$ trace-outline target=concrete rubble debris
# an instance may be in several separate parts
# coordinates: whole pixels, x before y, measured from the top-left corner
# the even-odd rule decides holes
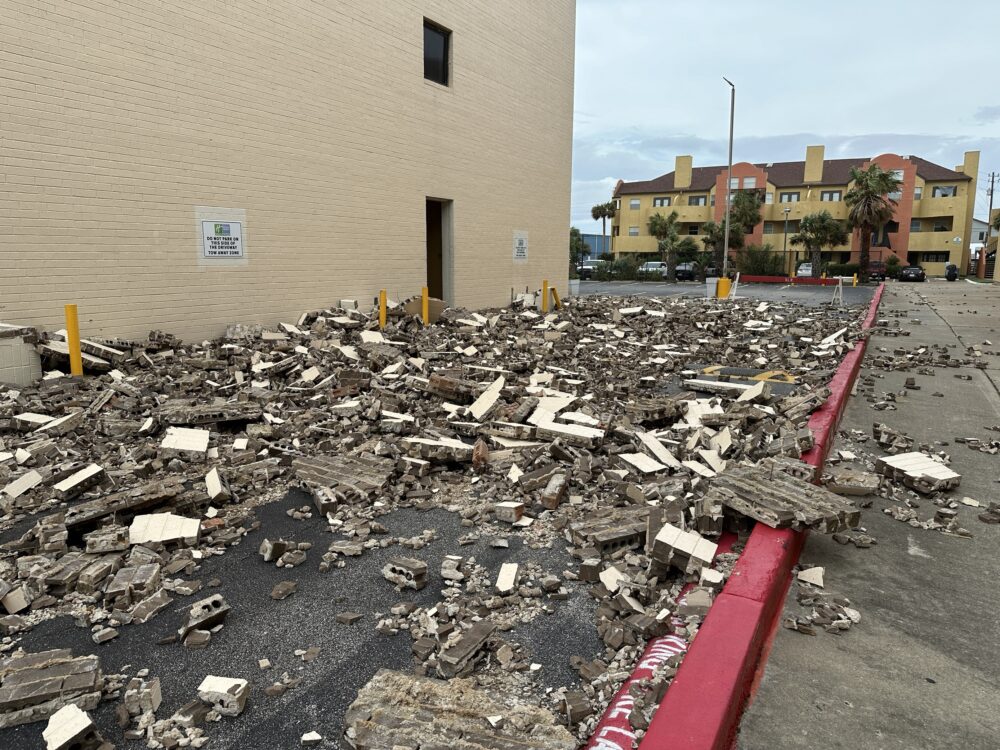
[[[806,421],[827,397],[831,368],[859,334],[859,311],[737,301],[578,298],[542,314],[530,292],[503,310],[472,312],[435,306],[429,327],[418,320],[420,299],[393,306],[385,329],[362,301],[345,300],[273,328],[235,324],[216,340],[189,343],[157,330],[138,341],[89,340],[86,378],[50,377],[15,393],[0,385],[0,522],[24,525],[0,557],[0,634],[26,631],[55,614],[70,615],[96,644],[136,636],[129,628],[157,617],[177,617],[165,642],[221,649],[211,636],[240,616],[239,597],[196,593],[221,585],[202,566],[246,542],[236,561],[254,552],[284,571],[268,579],[255,606],[298,608],[298,584],[286,567],[346,573],[376,553],[394,605],[368,609],[347,598],[324,603],[337,627],[372,629],[382,637],[409,638],[415,675],[381,672],[360,692],[347,721],[347,741],[362,749],[416,746],[430,736],[457,748],[572,748],[584,739],[651,637],[673,633],[692,636],[732,569],[735,554],[716,554],[723,532],[745,533],[754,520],[833,531],[857,546],[868,544],[845,500],[806,485],[807,469],[792,467],[813,442]],[[120,681],[131,739],[199,746],[209,737],[198,724],[242,711],[250,687],[242,680],[208,676],[196,700],[158,720],[159,684],[144,676]],[[581,680],[546,694],[526,681],[543,667],[515,634],[585,593],[604,652],[572,662]],[[0,711],[0,725],[22,711],[33,722],[70,703],[91,711],[104,692],[97,657],[80,657],[97,670],[88,691],[53,691],[36,704]],[[460,529],[457,546],[442,549],[439,528],[400,533],[386,514],[452,512]],[[677,669],[679,657],[668,661],[633,713],[641,726]],[[742,494],[729,477],[755,478],[754,472],[776,472],[777,499]],[[280,523],[301,525],[301,536],[258,510],[291,490],[302,491]],[[307,671],[276,678],[261,690],[273,698],[313,679]],[[66,367],[65,342],[49,338],[39,345],[48,367]],[[315,531],[332,534],[319,561],[309,554]],[[787,383],[751,379],[766,370],[788,373]],[[303,745],[316,741],[306,725],[295,734]],[[183,596],[201,596],[192,603],[164,611]],[[414,717],[418,718],[393,735],[399,716]],[[274,575],[261,567],[247,576]],[[475,674],[481,689],[462,679]]]
[[[430,737],[439,745],[464,750],[529,750],[573,750],[578,746],[575,737],[559,724],[550,711],[515,700],[502,702],[488,691],[475,688],[470,680],[453,680],[448,683],[381,669],[359,692],[357,697],[347,710],[345,740],[353,750],[396,750],[400,748],[425,746]],[[506,721],[490,722],[486,717],[504,716]],[[523,728],[530,728],[530,734],[525,734]]]
[[[46,745],[46,750],[109,750],[112,746],[104,741],[93,722],[87,713],[74,704],[68,704],[60,709],[50,717],[47,725],[42,734]]]
[[[390,559],[382,570],[383,577],[401,588],[410,588],[416,590],[422,589],[427,583],[427,564],[423,561],[413,558],[398,556]]]
[[[244,710],[249,692],[249,684],[246,680],[207,675],[197,689],[199,698],[220,714],[227,716],[237,716]]]
[[[961,476],[940,461],[919,452],[908,452],[878,458],[875,463],[875,470],[892,479],[900,481],[907,486],[925,494],[933,492],[950,490],[958,487],[961,481]]]

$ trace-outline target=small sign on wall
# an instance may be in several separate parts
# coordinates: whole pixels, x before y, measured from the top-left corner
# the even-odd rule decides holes
[[[202,221],[203,249],[203,258],[243,258],[244,254],[242,238],[242,223],[237,221],[216,220]]]
[[[528,251],[529,247],[528,238],[528,233],[525,231],[515,230],[513,234],[513,261],[515,264],[528,262]]]

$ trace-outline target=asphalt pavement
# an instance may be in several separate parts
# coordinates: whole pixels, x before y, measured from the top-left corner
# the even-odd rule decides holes
[[[1000,746],[1000,594],[1000,527],[980,523],[977,508],[959,505],[959,521],[974,534],[970,540],[912,527],[881,512],[891,503],[875,497],[873,507],[864,511],[862,523],[879,542],[867,550],[837,544],[828,535],[810,534],[801,562],[825,566],[825,589],[847,597],[861,613],[862,622],[840,636],[821,631],[814,637],[779,628],[758,693],[744,717],[737,747],[741,750],[773,750],[777,748],[904,750],[953,748],[994,750]],[[920,390],[906,390],[895,411],[875,411],[862,396],[852,397],[841,425],[841,439],[835,449],[860,447],[843,439],[844,431],[860,430],[870,434],[873,422],[883,422],[925,443],[941,442],[963,480],[953,496],[969,496],[984,504],[997,499],[1000,456],[979,452],[955,442],[955,437],[976,437],[988,442],[1000,436],[987,428],[1000,423],[1000,361],[984,354],[989,368],[937,368],[934,377],[908,371],[863,370],[876,375],[876,392],[902,392],[906,377],[915,377]],[[1000,350],[1000,286],[932,281],[921,284],[890,283],[882,307],[883,314],[903,313],[899,321],[909,337],[873,335],[866,360],[885,350],[943,344],[956,356],[965,356],[966,346],[980,345],[985,352]],[[921,520],[933,516],[936,506],[924,499],[917,511]],[[808,614],[794,602],[794,585],[786,603],[786,614]],[[859,448],[878,456],[882,454],[871,440]]]
[[[392,536],[412,537],[428,529],[436,530],[437,538],[417,553],[395,546],[367,551],[360,557],[346,557],[346,567],[320,572],[317,564],[330,543],[343,537],[329,533],[325,519],[293,520],[285,511],[312,503],[309,497],[296,489],[280,500],[256,509],[262,527],[223,555],[205,560],[191,579],[221,579],[221,586],[181,597],[146,624],[121,627],[119,638],[98,646],[91,641],[89,627],[81,627],[66,617],[53,618],[29,631],[20,642],[27,652],[70,647],[74,655],[99,654],[103,672],[133,674],[144,667],[161,680],[163,704],[156,716],[163,719],[197,696],[197,687],[207,674],[247,679],[251,685],[248,709],[237,718],[227,718],[208,727],[211,749],[299,748],[301,734],[315,730],[324,737],[323,750],[342,748],[344,713],[362,686],[381,668],[412,671],[411,634],[383,635],[376,631],[377,615],[404,601],[426,607],[441,599],[442,577],[432,574],[424,590],[398,592],[380,573],[389,556],[409,554],[426,561],[430,571],[438,572],[445,554],[474,556],[478,564],[495,573],[503,562],[535,562],[554,575],[578,566],[561,545],[535,550],[523,544],[519,533],[508,533],[509,549],[492,548],[486,535],[474,544],[460,547],[458,538],[468,533],[458,514],[441,509],[400,508],[378,518]],[[557,603],[553,611],[502,635],[521,644],[541,669],[533,674],[536,692],[578,683],[578,674],[568,665],[571,655],[593,660],[605,652],[595,627],[596,600],[587,592],[587,584],[566,582],[570,600]],[[157,642],[177,631],[193,601],[220,592],[232,608],[223,628],[203,650],[190,650],[177,643],[161,645]],[[257,550],[264,537],[313,543],[306,562],[292,569],[263,562]],[[46,721],[0,730],[0,747],[4,750],[36,750],[44,745],[42,734]],[[122,748],[123,736],[116,728],[114,712],[117,701],[104,702],[91,714],[107,738]],[[286,673],[303,679],[301,685],[274,699],[263,690]],[[270,591],[283,580],[296,580],[299,591],[283,601],[272,601]],[[364,615],[353,625],[338,624],[334,617],[345,610]],[[319,657],[305,664],[293,651],[320,646]],[[273,668],[261,671],[257,662],[267,657]]]

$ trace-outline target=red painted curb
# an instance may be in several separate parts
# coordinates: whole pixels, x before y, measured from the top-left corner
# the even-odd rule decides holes
[[[755,673],[764,667],[761,659],[775,630],[774,626],[790,582],[792,568],[797,562],[806,534],[756,525],[732,574],[707,615],[676,676],[659,707],[640,746],[640,750],[725,750],[733,745],[743,711],[755,683]],[[834,440],[836,429],[861,365],[868,339],[863,337],[841,363],[829,385],[833,395],[810,417],[809,426],[814,433],[815,447],[802,458],[821,471]],[[866,330],[873,325],[884,290],[884,283],[875,293],[861,329]]]

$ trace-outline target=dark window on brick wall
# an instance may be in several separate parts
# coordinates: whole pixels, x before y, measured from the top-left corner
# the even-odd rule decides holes
[[[445,86],[449,86],[450,48],[450,38],[451,32],[425,19],[424,24],[424,77]]]

